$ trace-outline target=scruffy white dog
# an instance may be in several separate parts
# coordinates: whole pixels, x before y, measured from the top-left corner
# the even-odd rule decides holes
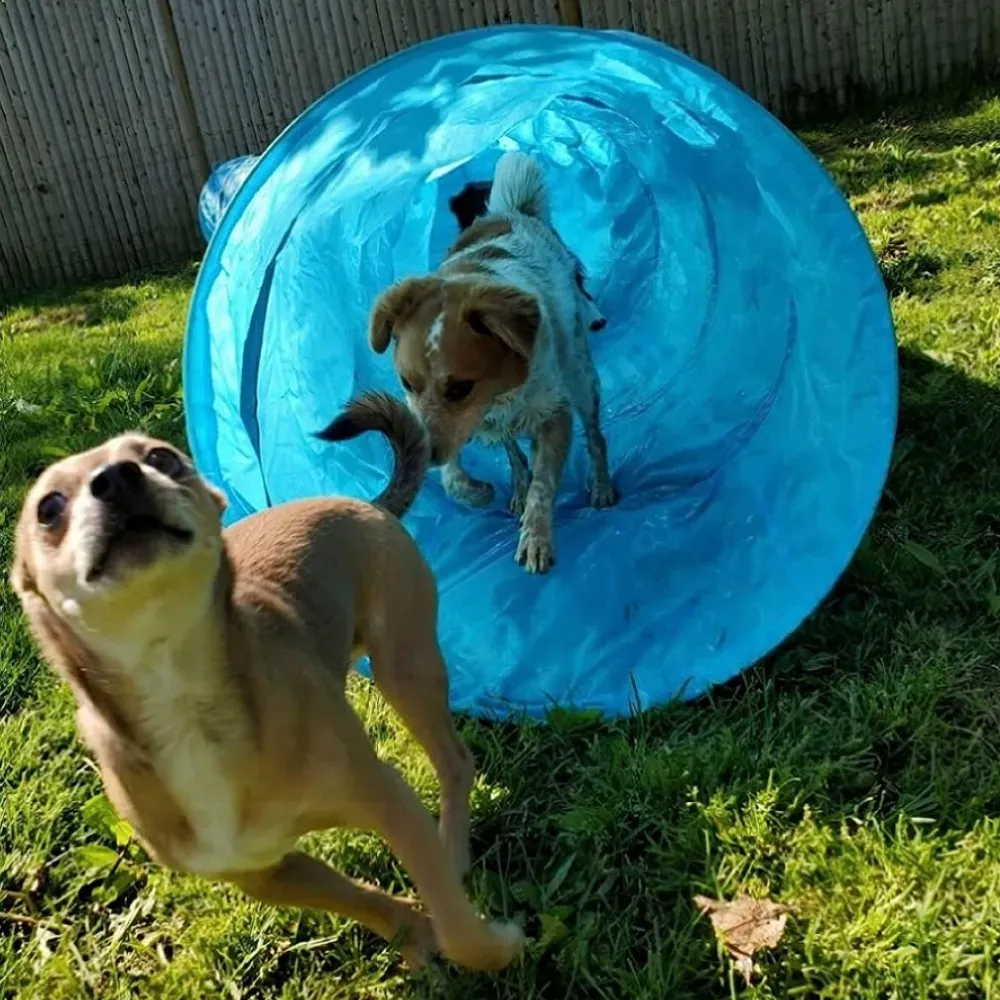
[[[525,154],[509,152],[498,163],[484,216],[477,218],[464,230],[439,269],[432,275],[404,280],[382,293],[371,314],[370,337],[373,349],[382,354],[393,341],[395,366],[409,403],[428,431],[435,463],[443,466],[443,483],[451,497],[477,507],[492,501],[493,487],[471,478],[460,466],[457,453],[471,439],[504,446],[510,460],[513,485],[512,511],[522,517],[516,559],[531,572],[547,572],[554,563],[553,506],[569,450],[574,410],[582,421],[592,467],[591,503],[598,508],[616,502],[599,417],[599,383],[590,351],[589,334],[606,324],[585,288],[582,267],[551,225],[547,189],[540,166]],[[534,455],[531,467],[516,440],[520,435],[532,438]]]

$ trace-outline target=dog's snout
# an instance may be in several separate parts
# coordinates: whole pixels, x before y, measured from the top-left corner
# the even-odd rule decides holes
[[[142,492],[144,484],[143,472],[135,461],[121,461],[107,466],[90,480],[90,492],[96,499],[109,504],[122,504]]]

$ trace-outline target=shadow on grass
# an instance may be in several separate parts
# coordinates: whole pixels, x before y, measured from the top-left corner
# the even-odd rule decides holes
[[[87,328],[124,323],[133,318],[143,303],[153,296],[188,290],[193,283],[197,268],[192,264],[186,267],[162,272],[149,271],[136,276],[131,283],[118,280],[87,286],[58,287],[0,302],[0,334],[10,336],[29,334],[59,326]]]
[[[594,995],[622,995],[624,965],[643,978],[645,995],[698,996],[715,984],[715,944],[697,921],[690,901],[694,892],[725,893],[748,885],[780,896],[788,870],[805,864],[793,843],[799,829],[849,830],[871,823],[887,830],[902,817],[918,817],[930,832],[966,832],[1000,808],[1000,642],[997,637],[1000,474],[996,445],[1000,431],[1000,392],[917,352],[901,351],[901,415],[894,464],[879,512],[852,565],[820,609],[781,648],[748,672],[692,703],[668,705],[635,718],[609,723],[556,710],[546,726],[466,722],[464,729],[495,797],[478,810],[474,845],[506,885],[485,877],[495,910],[525,913],[536,940],[556,935],[532,973],[532,990],[559,995],[588,975],[601,987]],[[671,972],[649,968],[653,944],[671,952]],[[573,924],[565,950],[557,943],[560,923]]]
[[[816,892],[845,888],[821,868],[838,830],[887,829],[901,816],[927,819],[926,831],[967,831],[1000,808],[1000,646],[997,544],[1000,539],[1000,392],[922,354],[903,350],[900,428],[892,472],[876,521],[849,570],[817,613],[782,648],[742,676],[693,703],[671,705],[615,723],[556,711],[546,726],[462,722],[463,730],[481,765],[483,785],[475,794],[476,889],[494,913],[518,913],[532,936],[530,959],[495,983],[444,970],[432,995],[457,998],[570,996],[683,998],[721,995],[715,944],[690,903],[695,892],[724,896],[744,887],[781,897],[813,863]],[[23,372],[16,385],[28,405],[0,415],[0,552],[6,565],[17,508],[30,477],[61,451],[78,450],[135,425],[180,443],[183,434],[176,345],[122,340],[88,369],[72,356],[47,373]],[[37,666],[21,627],[0,632],[0,714],[17,711],[37,694]],[[801,995],[820,995],[793,926],[785,973]],[[5,622],[18,614],[12,596],[3,584],[0,603]],[[889,875],[858,869],[858,880]]]
[[[914,145],[929,153],[941,152],[950,153],[959,145],[969,146],[997,142],[1000,110],[996,87],[978,86],[960,94],[948,93],[928,97],[878,111],[864,112],[849,116],[838,115],[825,119],[818,118],[800,130],[812,148],[822,155],[835,154],[860,142],[875,143],[899,141],[904,135]]]
[[[939,98],[903,108],[828,123],[828,127],[808,128],[801,135],[816,155],[824,160],[846,195],[856,198],[892,185],[928,183],[932,175],[948,168],[962,175],[950,178],[948,186],[933,187],[912,196],[912,205],[932,204],[949,199],[969,185],[960,178],[974,181],[997,175],[1000,170],[1000,104],[994,91],[979,89],[959,102]]]
[[[891,299],[905,293],[917,297],[925,298],[933,294],[939,286],[935,279],[944,269],[945,263],[937,254],[925,249],[911,250],[905,238],[899,235],[890,238],[877,254],[882,277]]]

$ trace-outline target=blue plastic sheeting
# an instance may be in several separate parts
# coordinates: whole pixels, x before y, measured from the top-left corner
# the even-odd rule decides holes
[[[248,155],[224,162],[215,166],[200,193],[198,208],[199,227],[206,242],[210,240],[228,206],[257,162],[258,157]]]
[[[553,704],[619,713],[700,692],[735,675],[781,642],[816,607],[848,563],[871,518],[884,481],[894,435],[897,394],[896,350],[886,295],[865,237],[848,206],[809,151],[756,103],[706,68],[659,44],[630,34],[517,27],[447,36],[408,50],[350,79],[305,112],[265,153],[231,203],[202,266],[191,313],[184,364],[189,433],[198,467],[230,493],[232,519],[278,502],[316,494],[376,495],[391,464],[388,449],[374,434],[348,446],[324,444],[313,437],[351,396],[372,386],[399,390],[390,361],[367,346],[367,315],[376,295],[397,278],[434,270],[458,230],[447,201],[469,181],[488,179],[502,150],[518,147],[538,157],[550,181],[555,225],[588,267],[589,286],[610,324],[591,341],[603,385],[603,414],[620,505],[609,512],[588,509],[584,448],[576,441],[557,506],[558,565],[547,577],[531,577],[514,563],[518,522],[506,512],[510,482],[503,453],[473,446],[464,453],[470,471],[500,486],[493,510],[465,510],[448,500],[434,474],[405,521],[436,571],[441,591],[440,636],[452,679],[453,705],[481,714],[540,713]]]

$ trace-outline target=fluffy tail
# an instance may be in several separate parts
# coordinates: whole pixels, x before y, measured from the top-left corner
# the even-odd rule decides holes
[[[532,158],[522,153],[510,151],[504,154],[497,165],[489,200],[489,213],[509,214],[516,213],[532,216],[545,223],[549,224],[549,207],[547,190],[542,170]]]
[[[316,437],[328,441],[343,441],[353,439],[368,431],[378,431],[386,437],[394,451],[394,467],[390,481],[384,491],[371,502],[378,505],[400,519],[411,506],[421,487],[429,465],[429,447],[423,427],[406,406],[392,396],[382,392],[367,392],[353,401]]]

